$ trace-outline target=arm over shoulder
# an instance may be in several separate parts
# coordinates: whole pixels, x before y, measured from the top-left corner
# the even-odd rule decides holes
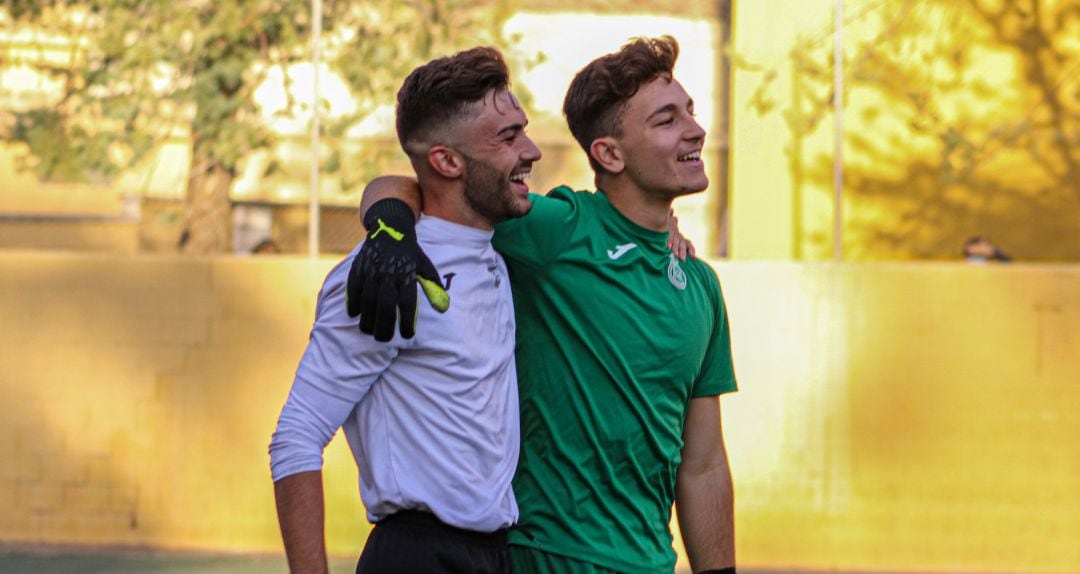
[[[561,186],[550,191],[546,196],[530,194],[532,209],[527,215],[496,224],[493,245],[505,257],[516,263],[539,268],[555,258],[566,244],[580,216],[579,201],[579,194],[588,192],[576,192],[565,186]]]

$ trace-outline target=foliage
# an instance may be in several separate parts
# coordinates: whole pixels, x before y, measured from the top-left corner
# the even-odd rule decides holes
[[[27,144],[29,152],[23,163],[41,178],[104,182],[143,160],[175,133],[190,138],[192,163],[186,198],[191,240],[202,252],[228,249],[228,190],[243,161],[259,150],[271,149],[278,138],[261,120],[252,95],[271,69],[311,60],[312,17],[310,0],[73,0],[61,4],[36,0],[8,0],[1,12],[13,37],[32,32],[36,45],[24,50],[8,49],[0,66],[30,65],[62,86],[57,100],[8,114],[0,137]],[[382,102],[389,102],[406,72],[430,57],[479,43],[502,44],[497,31],[510,10],[508,0],[492,3],[475,0],[347,1],[323,0],[323,59],[342,75],[359,104],[355,113],[323,126],[332,151],[328,168],[355,165],[339,156],[345,132]],[[291,96],[284,114],[304,114],[308,110]],[[193,220],[214,219],[212,226]]]
[[[851,218],[846,221],[848,237],[865,249],[864,258],[916,257],[956,257],[964,237],[987,233],[998,243],[1015,248],[1021,259],[1080,260],[1080,42],[1080,4],[1072,0],[886,0],[866,3],[847,17],[845,36],[845,187]],[[832,29],[819,36],[800,39],[790,54],[795,72],[796,101],[782,112],[797,142],[831,126],[833,95]],[[822,189],[831,189],[832,156],[808,157],[804,176]],[[766,76],[754,105],[764,114],[776,106]],[[825,253],[831,237],[818,236],[816,248]]]

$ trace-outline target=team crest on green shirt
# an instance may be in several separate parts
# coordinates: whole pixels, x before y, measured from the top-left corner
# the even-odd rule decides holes
[[[667,275],[669,280],[674,287],[680,290],[685,290],[687,283],[686,276],[673,253],[671,254],[667,271]]]

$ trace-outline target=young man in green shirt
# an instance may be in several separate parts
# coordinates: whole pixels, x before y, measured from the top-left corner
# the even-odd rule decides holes
[[[720,394],[736,390],[725,307],[715,272],[701,260],[678,261],[668,249],[668,218],[674,198],[703,191],[709,183],[700,157],[706,133],[694,118],[693,101],[672,74],[679,47],[673,38],[636,39],[616,52],[594,60],[575,76],[563,106],[571,131],[588,155],[595,173],[596,193],[576,192],[561,186],[545,196],[528,195],[533,207],[528,216],[497,225],[493,242],[510,269],[518,326],[516,351],[520,385],[522,450],[514,487],[522,517],[510,540],[514,572],[673,572],[675,559],[669,525],[672,502],[676,505],[685,546],[694,572],[734,572],[733,488],[721,427]],[[372,254],[358,254],[349,291],[371,303],[363,308],[370,331],[374,322],[393,322],[393,301],[398,289],[415,289],[409,276],[377,264],[378,246],[372,242]],[[379,211],[382,198],[399,197],[420,208],[415,181],[382,177],[366,189],[363,205]],[[430,270],[420,273],[438,281]]]

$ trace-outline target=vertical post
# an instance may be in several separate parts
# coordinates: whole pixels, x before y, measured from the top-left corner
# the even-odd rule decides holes
[[[733,28],[733,0],[719,0],[717,4],[717,19],[719,24],[718,53],[716,70],[717,82],[716,124],[719,137],[714,139],[719,141],[716,158],[718,162],[717,170],[718,176],[716,185],[710,185],[710,194],[715,189],[714,213],[719,224],[709,239],[711,246],[710,253],[726,259],[730,254],[730,208],[731,186],[731,90],[732,86],[731,73],[731,47]]]
[[[843,187],[844,181],[842,152],[843,148],[843,96],[844,92],[843,69],[843,0],[836,0],[834,14],[834,84],[833,88],[834,120],[834,164],[833,169],[834,201],[834,238],[833,260],[839,262],[843,260]]]
[[[320,221],[320,203],[319,199],[320,181],[320,93],[319,89],[321,33],[322,23],[322,0],[312,0],[312,67],[313,65],[311,138],[312,154],[310,172],[309,211],[309,257],[313,259],[317,258],[319,253]]]

